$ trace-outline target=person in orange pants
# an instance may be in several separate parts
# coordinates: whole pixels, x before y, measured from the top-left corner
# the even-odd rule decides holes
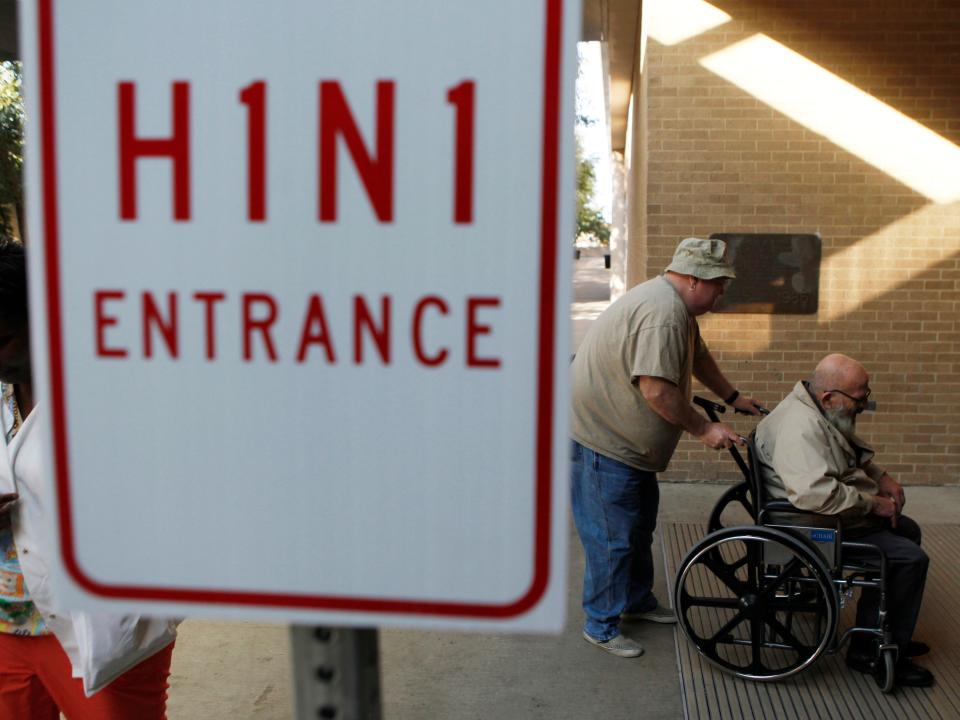
[[[81,679],[72,677],[69,659],[54,635],[26,637],[0,633],[0,718],[31,720],[59,720],[61,710],[69,720],[164,720],[170,666],[173,648],[172,644],[130,669],[99,692],[90,697],[85,696]]]
[[[37,417],[46,408],[35,403],[31,370],[25,258],[22,244],[0,236],[0,425],[2,429],[0,464],[0,719],[7,720],[57,720],[61,711],[71,720],[151,720],[165,718],[167,683],[177,621],[106,613],[57,612],[48,570],[55,552],[47,529],[52,522],[53,499],[41,468],[44,456],[42,434]]]

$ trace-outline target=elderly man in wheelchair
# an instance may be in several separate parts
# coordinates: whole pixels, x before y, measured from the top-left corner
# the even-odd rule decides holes
[[[856,545],[879,547],[886,559],[886,614],[899,655],[895,667],[895,680],[898,685],[923,686],[933,684],[932,674],[909,659],[925,653],[930,648],[912,639],[921,604],[929,559],[920,546],[921,530],[916,522],[901,514],[905,498],[903,488],[873,461],[874,451],[855,435],[856,418],[867,406],[870,393],[868,374],[861,364],[851,358],[837,354],[826,356],[817,366],[809,382],[799,382],[789,396],[758,425],[755,442],[757,463],[767,498],[788,500],[796,509],[839,518],[844,540],[858,543],[842,549],[842,562],[872,562],[871,551]],[[846,663],[857,671],[872,672],[877,655],[875,640],[863,632],[852,635]],[[857,627],[877,626],[880,603],[880,589],[865,587],[857,607]]]
[[[873,461],[873,450],[855,435],[856,418],[869,404],[869,376],[859,361],[836,353],[821,360],[809,381],[802,381],[759,425],[748,446],[748,466],[735,450],[730,450],[745,476],[745,484],[727,490],[710,517],[710,534],[693,547],[678,569],[674,598],[681,628],[707,659],[727,672],[752,680],[779,680],[806,669],[823,653],[837,652],[850,640],[846,661],[853,670],[872,674],[884,693],[898,685],[922,687],[933,684],[933,674],[910,659],[930,651],[925,644],[912,639],[921,604],[929,559],[920,546],[920,527],[901,513],[904,502],[903,488]],[[838,613],[857,587],[862,590],[854,626],[839,634]],[[738,502],[757,524],[724,527],[724,510]],[[712,417],[724,407],[699,399],[695,400]]]

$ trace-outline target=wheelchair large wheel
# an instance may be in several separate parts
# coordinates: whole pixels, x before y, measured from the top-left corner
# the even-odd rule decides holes
[[[740,526],[726,529],[710,534],[690,550],[679,569],[674,595],[680,627],[702,656],[721,669],[744,679],[767,681],[783,679],[808,667],[831,643],[837,628],[839,602],[830,571],[816,550],[793,535],[776,529],[759,526]]]
[[[756,520],[756,514],[749,487],[746,481],[727,489],[719,499],[712,511],[708,523],[708,532],[712,533],[730,526],[739,526],[747,522],[752,522]],[[730,522],[730,518],[735,518],[734,523]]]

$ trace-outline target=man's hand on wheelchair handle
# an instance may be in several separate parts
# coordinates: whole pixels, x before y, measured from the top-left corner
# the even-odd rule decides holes
[[[759,415],[762,413],[762,404],[750,395],[746,394],[740,394],[732,404],[732,406],[736,411],[744,414]]]
[[[891,526],[895,528],[897,525],[897,517],[899,513],[897,504],[893,499],[880,495],[875,495],[872,500],[871,513],[880,517],[889,518]]]
[[[695,437],[710,448],[718,450],[730,448],[735,444],[744,445],[745,443],[742,437],[725,424],[720,422],[714,423],[705,423],[704,430],[701,434]]]

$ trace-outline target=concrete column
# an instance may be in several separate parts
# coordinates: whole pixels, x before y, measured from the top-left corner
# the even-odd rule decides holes
[[[627,137],[625,151],[628,240],[625,269],[625,284],[628,289],[648,278],[647,255],[647,109],[646,35],[643,15],[647,9],[645,5],[641,9],[641,21],[638,30],[637,54],[628,114]]]
[[[623,154],[619,152],[611,152],[612,210],[610,244],[611,261],[610,292],[611,301],[616,300],[627,290],[626,271],[629,241],[627,219],[627,177]]]

